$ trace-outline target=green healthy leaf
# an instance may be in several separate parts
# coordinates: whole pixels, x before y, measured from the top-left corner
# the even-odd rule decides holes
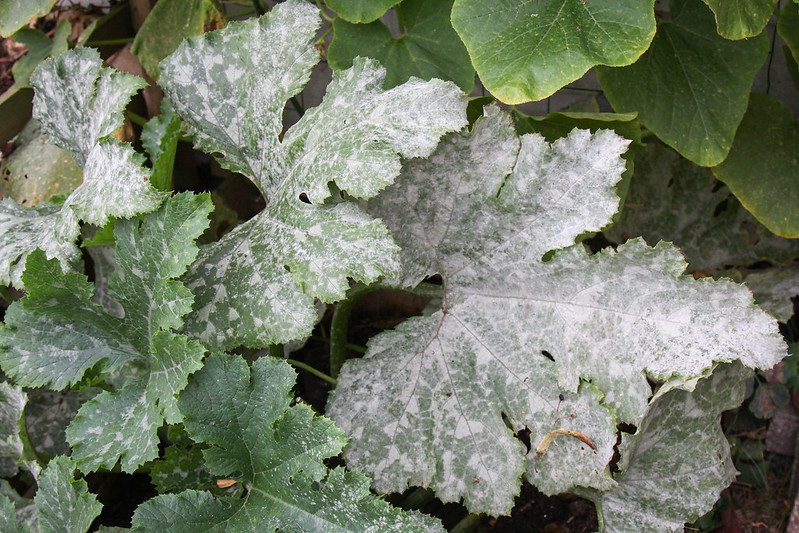
[[[0,37],[9,37],[28,22],[33,17],[46,15],[52,8],[55,4],[57,0],[0,0]]]
[[[180,420],[174,395],[184,387],[188,374],[200,367],[204,349],[200,344],[168,331],[182,326],[181,316],[190,310],[192,299],[190,292],[176,280],[198,253],[193,241],[205,228],[211,204],[207,195],[196,196],[185,193],[171,198],[157,211],[138,219],[120,220],[115,223],[117,272],[110,278],[108,293],[124,310],[124,317],[117,317],[92,301],[93,286],[80,274],[62,274],[57,261],[47,261],[41,251],[30,254],[24,278],[29,295],[9,307],[0,336],[0,363],[6,373],[25,386],[45,385],[58,389],[76,383],[89,368],[102,362],[102,373],[109,374],[126,364],[142,366],[147,369],[142,378],[131,378],[116,392],[105,392],[85,403],[67,430],[67,438],[73,446],[73,456],[83,468],[113,467],[121,455],[123,471],[129,471],[158,454],[156,430],[164,420],[173,423]]]
[[[130,52],[138,57],[143,67],[152,78],[157,81],[160,75],[159,62],[172,53],[183,39],[199,35],[207,31],[224,27],[226,23],[224,11],[218,0],[161,0],[153,8],[137,33]]]
[[[38,204],[56,195],[71,193],[82,182],[82,172],[73,159],[70,153],[47,142],[41,132],[41,128],[37,120],[31,119],[14,141],[14,151],[0,162],[0,189],[4,197],[13,199],[17,204],[29,206]]]
[[[534,2],[523,0],[508,0],[500,4],[478,0],[455,0],[452,13],[452,25],[463,40],[484,86],[499,100],[512,104],[546,98],[567,84],[579,78],[594,65],[622,66],[634,63],[649,46],[655,33],[654,0],[541,0]]]
[[[626,203],[616,224],[604,230],[604,234],[611,242],[618,243],[641,236],[652,246],[662,241],[673,242],[687,258],[689,271],[715,275],[731,267],[747,266],[762,261],[785,265],[799,257],[799,241],[777,237],[755,219],[735,198],[728,189],[715,180],[710,169],[699,167],[682,158],[671,149],[658,143],[649,143],[645,153],[636,157],[636,172],[632,179]]]
[[[55,29],[52,40],[43,32],[30,28],[23,27],[15,33],[12,39],[28,47],[28,53],[13,64],[12,71],[14,78],[14,86],[20,88],[30,86],[30,75],[39,64],[46,58],[52,56],[57,56],[68,49],[68,44],[67,40],[72,30],[72,26],[68,19],[61,19]]]
[[[58,456],[53,458],[43,472],[39,482],[39,486],[34,500],[39,511],[39,525],[43,533],[83,533],[87,531],[93,520],[100,514],[102,507],[95,495],[88,492],[88,487],[85,481],[74,479],[76,463],[66,456]]]
[[[18,470],[18,464],[22,456],[23,444],[19,436],[18,422],[23,413],[24,408],[27,401],[27,397],[20,387],[14,386],[6,382],[0,382],[0,476],[6,478],[14,477]]]
[[[726,184],[747,210],[772,232],[784,237],[799,238],[799,212],[796,208],[799,203],[799,139],[792,111],[783,103],[766,95],[752,93],[749,106],[737,134],[729,156],[722,164],[713,169],[715,176]]]
[[[190,532],[201,530],[226,531],[304,531],[403,532],[444,531],[434,519],[418,514],[399,511],[369,493],[367,478],[358,472],[346,472],[342,467],[330,471],[321,461],[339,453],[345,442],[345,436],[327,419],[314,416],[312,409],[303,403],[290,406],[295,373],[284,361],[268,358],[257,359],[250,369],[242,358],[217,355],[208,358],[203,369],[196,373],[180,396],[178,405],[185,416],[185,427],[194,441],[210,445],[203,453],[208,469],[221,479],[233,479],[247,488],[246,496],[237,498],[224,497],[216,498],[210,493],[189,490],[179,494],[157,496],[138,507],[133,518],[134,530],[151,531]]]
[[[356,203],[331,201],[330,181],[353,197],[368,198],[393,181],[400,168],[400,157],[423,157],[431,153],[442,134],[465,125],[465,97],[451,82],[415,80],[382,92],[385,72],[370,60],[358,59],[350,70],[336,72],[321,105],[310,110],[281,139],[282,113],[286,100],[301,90],[319,56],[312,42],[319,23],[317,8],[296,0],[288,0],[259,19],[251,19],[185,42],[162,66],[161,82],[182,118],[189,124],[199,149],[223,155],[219,163],[252,179],[268,203],[264,211],[224,236],[220,241],[204,248],[184,279],[196,298],[193,313],[187,318],[186,331],[213,350],[240,346],[263,347],[308,335],[316,320],[313,298],[330,301],[343,297],[351,279],[369,282],[396,271],[396,247],[383,223],[368,216]]]
[[[777,26],[778,33],[783,38],[795,64],[799,58],[799,5],[795,2],[788,2],[780,11]]]
[[[737,1],[721,0],[702,0],[713,11],[716,21],[718,34],[727,39],[741,39],[759,35],[763,30],[774,11],[776,2],[772,0],[741,0]]]
[[[108,136],[121,126],[124,118],[123,111],[131,96],[147,84],[142,78],[110,69],[102,69],[102,61],[98,52],[90,48],[76,48],[53,59],[44,60],[31,77],[31,83],[35,89],[33,114],[40,122],[53,144],[72,152],[79,166],[84,167],[90,152],[101,138]]]
[[[386,69],[385,89],[402,84],[412,77],[428,80],[435,78],[453,81],[466,92],[472,91],[475,75],[468,52],[450,24],[450,14],[453,0],[406,0],[395,8],[401,15],[404,34],[395,40],[390,30],[381,20],[367,24],[352,24],[339,17],[333,21],[334,37],[328,49],[328,60],[332,69],[339,70],[351,67],[355,57],[370,57],[379,61]]]
[[[613,188],[625,166],[620,156],[629,142],[606,130],[592,134],[581,129],[550,145],[537,134],[516,138],[510,119],[491,107],[469,134],[449,134],[429,160],[408,160],[398,181],[370,203],[370,211],[383,217],[402,249],[403,273],[400,284],[408,287],[437,272],[443,279],[443,308],[430,316],[414,318],[372,339],[364,358],[345,362],[329,402],[328,413],[353,439],[345,453],[349,465],[373,474],[378,491],[401,491],[413,483],[433,488],[443,501],[463,500],[472,512],[508,513],[522,473],[545,493],[560,493],[575,485],[605,490],[614,485],[607,468],[616,440],[615,422],[639,423],[652,390],[646,378],[684,380],[703,375],[716,361],[741,359],[749,366],[773,366],[786,352],[774,321],[754,305],[748,289],[729,282],[696,281],[682,274],[685,265],[681,255],[667,243],[651,249],[638,240],[591,257],[581,246],[569,246],[577,236],[605,225],[619,204]],[[587,437],[593,446],[573,436],[559,435],[543,456],[527,457],[514,433],[527,427],[533,448],[538,449],[553,430],[564,429]]]
[[[336,11],[337,15],[347,21],[354,23],[369,23],[374,21],[386,13],[387,10],[402,0],[326,0],[326,3],[332,10]]]
[[[180,120],[168,99],[163,99],[161,105],[161,114],[149,120],[142,129],[141,140],[143,146],[149,155],[152,163],[153,172],[150,178],[151,185],[159,191],[168,191],[172,189],[172,176],[176,152],[180,134]]]
[[[766,34],[740,41],[731,41],[717,35],[711,11],[698,0],[671,0],[671,21],[661,21],[651,47],[636,63],[621,69],[597,68],[597,75],[609,101],[617,112],[638,112],[641,122],[660,138],[690,160],[702,166],[716,165],[723,161],[729,152],[737,128],[745,113],[749,93],[755,75],[767,57],[769,46]]]
[[[619,449],[621,456],[619,467],[621,473],[615,477],[618,486],[595,499],[602,531],[609,533],[625,533],[631,531],[683,531],[683,523],[693,521],[712,508],[721,491],[735,479],[736,471],[730,456],[729,446],[719,422],[721,412],[737,407],[744,400],[745,380],[752,372],[737,364],[719,366],[710,377],[700,380],[693,391],[673,390],[660,394],[653,400],[635,434],[623,434]]]

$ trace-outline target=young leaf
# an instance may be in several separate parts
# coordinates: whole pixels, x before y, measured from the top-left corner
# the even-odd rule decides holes
[[[795,158],[799,149],[798,128],[790,108],[778,100],[763,94],[752,93],[746,113],[736,135],[729,157],[720,165],[713,169],[715,176],[726,184],[749,212],[771,231],[783,237],[799,238],[799,213],[796,208],[799,203],[799,161]]]
[[[608,533],[625,533],[631,531],[683,531],[684,522],[695,520],[711,508],[721,492],[735,479],[736,471],[730,456],[729,445],[719,423],[720,412],[737,407],[744,400],[745,380],[752,372],[735,363],[730,365],[720,365],[711,376],[700,380],[693,391],[673,390],[660,394],[653,400],[635,434],[623,434],[619,449],[621,456],[619,466],[621,473],[615,477],[618,486],[598,497],[594,496],[603,530]]]
[[[450,23],[452,0],[431,2],[426,0],[406,0],[395,10],[401,10],[403,27],[399,30],[404,33],[396,40],[387,26],[380,21],[375,21],[369,24],[353,24],[338,16],[333,23],[334,37],[328,49],[328,60],[332,69],[339,70],[351,67],[355,57],[370,57],[379,61],[388,70],[384,87],[389,88],[402,84],[412,77],[427,79],[436,78],[453,81],[467,93],[474,87],[474,69],[466,49]]]
[[[661,21],[651,47],[635,64],[621,68],[597,68],[597,76],[610,102],[617,112],[638,112],[642,123],[687,159],[704,166],[717,165],[725,159],[731,147],[736,131],[746,110],[748,97],[755,75],[768,55],[768,37],[764,34],[743,41],[731,41],[717,35],[712,14],[699,0],[671,0],[671,21]]]
[[[565,85],[579,78],[594,65],[622,66],[635,62],[648,47],[655,33],[654,0],[594,0],[580,1],[546,0],[535,2],[512,0],[504,2],[501,7],[482,0],[459,0],[453,6],[452,25],[463,40],[483,84],[499,100],[511,104],[546,98]]]
[[[79,381],[87,369],[101,362],[104,373],[111,373],[125,364],[143,365],[147,370],[142,379],[131,379],[120,391],[102,393],[85,404],[67,430],[67,437],[81,468],[112,467],[122,455],[122,470],[129,471],[157,455],[157,438],[154,432],[164,419],[170,422],[180,421],[173,395],[184,387],[188,375],[199,367],[205,349],[198,343],[173,334],[168,330],[181,327],[181,316],[190,310],[192,298],[190,292],[174,279],[181,275],[198,251],[193,241],[205,228],[211,204],[207,195],[180,194],[170,198],[159,210],[140,219],[118,220],[115,225],[117,271],[110,280],[108,293],[124,310],[123,318],[113,315],[91,301],[93,288],[82,275],[62,273],[56,261],[47,261],[41,251],[30,254],[24,277],[29,295],[8,308],[5,325],[0,330],[0,363],[6,373],[25,386],[47,385],[57,390]],[[31,331],[38,333],[31,339]]]
[[[28,53],[13,64],[12,71],[14,78],[14,87],[30,87],[30,76],[34,69],[48,56],[57,56],[68,49],[68,44],[67,40],[72,30],[72,26],[68,19],[64,18],[59,21],[54,31],[52,40],[44,33],[36,29],[24,27],[17,31],[13,37],[14,41],[25,45],[28,49]]]
[[[44,61],[31,76],[31,82],[35,90],[34,101],[34,114],[54,144],[72,152],[79,166],[84,166],[89,153],[101,138],[108,136],[123,124],[123,111],[131,96],[146,85],[145,79],[111,69],[102,69],[102,61],[98,52],[90,48],[76,48],[55,58]]]
[[[302,119],[280,139],[284,102],[302,88],[319,56],[312,42],[319,22],[317,9],[298,0],[289,0],[259,19],[251,19],[185,42],[162,65],[161,81],[176,109],[193,131],[198,148],[223,155],[219,163],[251,178],[267,200],[267,209],[223,237],[219,242],[204,247],[184,279],[196,298],[193,313],[188,317],[185,330],[214,350],[245,344],[256,348],[305,336],[315,323],[314,297],[329,302],[342,297],[351,279],[369,281],[396,271],[396,249],[385,226],[353,203],[323,203],[330,195],[330,181],[354,197],[369,198],[391,182],[399,171],[401,157],[426,157],[434,148],[442,134],[465,125],[465,97],[450,82],[414,80],[388,91],[381,90],[386,72],[370,60],[358,60],[350,70],[336,72],[321,105],[306,112]]]
[[[760,35],[774,11],[776,2],[772,0],[746,0],[738,2],[731,2],[723,0],[703,0],[711,9],[715,16],[718,34],[727,39],[742,39]]]
[[[161,103],[161,114],[150,119],[142,129],[141,140],[143,146],[149,155],[152,164],[153,172],[150,178],[151,185],[158,190],[167,191],[172,190],[172,176],[176,152],[180,134],[180,120],[168,99],[163,99]]]
[[[239,357],[216,355],[208,359],[203,369],[195,374],[179,399],[180,410],[185,416],[185,427],[192,439],[211,446],[203,451],[208,469],[219,479],[232,479],[246,488],[245,496],[237,498],[224,497],[216,498],[210,493],[188,490],[179,494],[158,496],[139,506],[133,517],[133,530],[184,532],[188,533],[200,530],[229,531],[302,531],[403,532],[444,531],[435,520],[418,514],[399,511],[369,493],[367,480],[362,474],[338,468],[330,471],[321,460],[338,454],[346,438],[328,419],[314,416],[312,410],[305,404],[291,405],[291,388],[295,379],[295,373],[284,361],[262,357],[250,367]]]
[[[682,274],[685,264],[680,254],[667,243],[650,249],[641,240],[591,257],[580,245],[550,255],[548,251],[569,246],[578,235],[604,226],[618,205],[613,188],[625,166],[620,156],[628,142],[605,130],[593,134],[579,129],[550,146],[538,135],[526,135],[518,142],[508,118],[492,107],[470,133],[447,136],[429,160],[408,161],[399,180],[370,204],[370,211],[383,217],[403,251],[403,285],[413,285],[430,274],[441,274],[444,294],[442,309],[429,317],[415,318],[371,340],[365,358],[346,362],[331,396],[328,413],[353,439],[345,454],[350,465],[372,473],[379,491],[402,491],[411,483],[433,488],[444,501],[463,499],[472,512],[506,513],[511,507],[526,460],[512,433],[528,427],[533,448],[541,446],[553,430],[564,429],[589,440],[558,434],[544,455],[528,461],[526,476],[548,493],[562,492],[575,485],[609,488],[613,483],[606,470],[615,442],[615,420],[636,423],[643,417],[651,391],[647,378],[683,380],[700,376],[717,361],[740,358],[749,366],[770,367],[786,354],[774,321],[754,305],[746,288],[723,282],[697,282]],[[505,427],[503,413],[513,430]]]
[[[100,514],[102,507],[95,495],[88,492],[88,487],[85,480],[74,480],[76,465],[70,458],[63,456],[58,456],[53,458],[43,472],[39,482],[38,490],[34,499],[38,512],[40,529],[44,533],[83,533],[87,531],[95,517]]]

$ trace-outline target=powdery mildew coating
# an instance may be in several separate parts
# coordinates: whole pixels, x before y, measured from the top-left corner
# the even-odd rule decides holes
[[[145,85],[144,79],[103,68],[99,55],[94,49],[79,48],[43,62],[31,79],[36,92],[34,99],[34,116],[42,123],[42,130],[51,142],[72,152],[74,158],[83,169],[83,183],[70,194],[61,207],[20,208],[7,199],[0,206],[0,231],[0,250],[0,281],[23,289],[22,275],[29,253],[38,248],[44,250],[49,258],[57,258],[65,272],[70,270],[80,253],[74,243],[79,233],[79,220],[102,226],[113,217],[123,218],[155,210],[168,194],[155,190],[148,182],[149,173],[142,167],[145,158],[135,152],[131,146],[107,138],[123,121],[123,111],[132,94]]]
[[[472,132],[448,135],[428,161],[407,161],[400,179],[369,204],[369,212],[384,219],[403,251],[401,283],[411,286],[436,272],[443,277],[443,309],[432,316],[412,319],[372,340],[365,358],[346,362],[330,400],[328,413],[353,439],[345,454],[350,465],[373,474],[379,491],[401,491],[409,485],[431,486],[446,502],[463,499],[472,512],[505,513],[511,508],[522,473],[545,493],[559,493],[577,485],[603,491],[615,486],[607,468],[616,439],[616,421],[640,423],[651,394],[646,375],[679,382],[704,375],[719,361],[742,360],[747,366],[770,367],[786,354],[775,323],[753,303],[748,289],[729,282],[699,282],[681,275],[686,264],[677,250],[665,243],[651,249],[638,240],[591,257],[581,246],[570,246],[578,235],[605,226],[618,205],[614,187],[624,168],[620,156],[628,142],[609,131],[576,131],[549,146],[538,134],[516,139],[509,117],[489,107]],[[525,460],[525,449],[512,433],[528,427],[533,450],[548,432],[561,428],[583,434],[595,444],[595,451],[578,439],[559,435],[543,457]],[[562,249],[544,260],[545,253]]]
[[[357,60],[350,70],[336,72],[321,105],[306,112],[302,119],[281,138],[283,108],[287,99],[301,90],[319,56],[312,42],[319,23],[318,9],[296,0],[282,3],[262,18],[232,23],[226,28],[185,42],[162,65],[161,82],[179,114],[191,125],[199,148],[222,156],[219,163],[248,176],[259,188],[267,202],[265,210],[212,245],[206,246],[184,279],[196,297],[194,312],[187,318],[186,331],[213,349],[226,349],[243,344],[258,348],[308,335],[317,317],[312,300],[333,301],[343,297],[351,279],[371,282],[381,276],[397,274],[397,249],[382,221],[373,219],[357,204],[336,198],[330,203],[330,181],[353,197],[369,198],[392,182],[400,170],[400,157],[423,157],[431,153],[442,135],[465,125],[465,97],[451,82],[415,80],[383,92],[384,70],[374,60]]]

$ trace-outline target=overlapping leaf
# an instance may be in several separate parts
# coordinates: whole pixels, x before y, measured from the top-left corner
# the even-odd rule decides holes
[[[41,477],[34,501],[38,510],[39,526],[43,533],[84,533],[101,511],[102,507],[94,494],[89,493],[87,483],[83,480],[74,480],[76,465],[70,458],[63,456],[57,456],[51,460]]]
[[[636,158],[636,173],[632,179],[626,204],[617,223],[604,232],[611,242],[621,243],[631,238],[642,236],[651,246],[662,240],[674,243],[687,258],[689,271],[714,274],[731,267],[747,266],[763,260],[776,264],[788,264],[799,257],[799,241],[778,237],[757,221],[732,195],[729,189],[719,185],[710,169],[699,167],[681,158],[672,149],[652,142],[645,153]]]
[[[0,283],[22,287],[22,274],[28,254],[37,248],[45,251],[47,258],[57,258],[63,271],[68,271],[80,255],[74,243],[79,233],[79,220],[103,226],[111,217],[127,217],[154,210],[167,196],[155,190],[148,184],[149,174],[141,165],[144,159],[134,152],[131,146],[107,138],[122,122],[122,112],[131,95],[145,84],[141,78],[101,68],[102,63],[98,53],[93,49],[79,48],[62,54],[57,58],[44,61],[31,78],[35,90],[34,115],[52,143],[71,152],[76,161],[83,169],[83,183],[70,194],[61,207],[45,206],[23,208],[7,199],[0,204]]]
[[[357,60],[351,69],[337,72],[321,105],[306,112],[301,121],[281,137],[283,108],[287,99],[301,90],[319,56],[312,43],[319,20],[317,9],[297,0],[289,0],[259,19],[251,19],[186,42],[162,64],[161,82],[179,114],[191,127],[198,147],[221,156],[219,163],[252,179],[267,200],[266,210],[203,249],[185,279],[196,298],[193,313],[187,318],[186,331],[212,348],[228,348],[243,344],[256,347],[285,341],[307,335],[316,319],[313,298],[330,301],[343,297],[350,278],[367,282],[396,271],[396,248],[382,222],[370,218],[356,203],[326,201],[331,195],[330,182],[354,197],[369,198],[392,181],[400,169],[400,157],[426,157],[435,147],[441,135],[465,125],[465,99],[452,83],[414,80],[388,91],[381,90],[386,72],[371,60]]]
[[[776,2],[772,0],[742,0],[733,2],[722,0],[703,0],[713,11],[716,21],[718,34],[728,39],[741,39],[759,35],[763,30],[774,11]]]
[[[780,236],[794,238],[799,237],[799,212],[796,208],[799,203],[799,144],[798,127],[789,106],[764,94],[752,93],[747,110],[737,134],[729,156],[722,164],[713,169],[715,176],[726,184],[748,211],[770,230]]]
[[[768,53],[768,40],[765,34],[742,41],[731,41],[717,35],[712,14],[699,0],[671,0],[671,20],[660,22],[650,49],[634,64],[621,68],[597,68],[597,75],[608,99],[617,112],[638,112],[641,122],[660,138],[690,160],[704,166],[718,165],[728,155],[737,128],[746,111],[748,97],[755,75],[762,65]]]
[[[43,16],[48,13],[57,0],[6,0],[0,4],[0,37],[7,37],[11,35],[28,22],[32,18],[36,16]]]
[[[616,476],[617,486],[601,495],[592,497],[596,501],[603,531],[610,533],[636,531],[683,531],[684,522],[694,520],[712,508],[721,491],[735,479],[736,471],[731,459],[729,445],[719,423],[721,412],[738,407],[744,398],[745,380],[752,373],[737,363],[718,367],[710,377],[700,380],[693,391],[671,390],[653,400],[635,434],[623,434],[619,449],[621,456],[619,467],[621,473]]]
[[[327,0],[326,4],[345,20],[354,23],[367,23],[372,22],[386,13],[387,10],[401,1],[399,0]]]
[[[468,93],[474,85],[474,69],[466,49],[450,23],[452,0],[431,2],[426,0],[406,0],[394,9],[400,12],[403,26],[400,30],[403,34],[398,38],[394,38],[389,27],[379,20],[368,24],[352,24],[339,17],[333,21],[334,38],[328,49],[328,60],[332,69],[337,70],[351,67],[355,57],[370,57],[379,61],[387,69],[386,87],[393,87],[405,82],[411,77],[426,79],[436,78],[452,81]]]
[[[509,511],[522,474],[550,494],[578,485],[606,490],[614,484],[607,470],[615,440],[615,421],[639,422],[646,410],[650,389],[646,376],[680,381],[703,375],[716,361],[740,358],[748,366],[770,367],[786,354],[774,321],[753,304],[751,294],[743,287],[724,282],[697,282],[683,274],[684,259],[670,244],[649,248],[641,240],[592,257],[580,246],[571,246],[542,261],[548,251],[569,246],[578,235],[604,226],[618,205],[613,188],[625,166],[620,156],[628,142],[605,130],[593,134],[578,129],[550,146],[537,134],[516,138],[508,118],[492,108],[470,134],[449,135],[429,160],[407,162],[397,183],[371,202],[370,211],[383,217],[403,250],[403,285],[412,285],[435,272],[443,276],[443,309],[428,317],[412,319],[372,340],[365,358],[345,363],[327,413],[354,439],[345,452],[349,464],[373,474],[378,491],[398,491],[416,483],[432,487],[443,500],[463,499],[470,510],[496,514]],[[527,427],[534,449],[556,428],[574,432],[558,436],[543,456],[529,458],[512,434]],[[592,445],[572,435],[586,436]]]
[[[159,210],[140,219],[118,220],[115,225],[117,273],[110,279],[108,294],[124,309],[124,317],[113,315],[92,301],[93,286],[80,274],[63,274],[56,260],[46,260],[44,253],[37,251],[29,256],[24,277],[29,295],[8,309],[0,337],[0,364],[6,373],[24,386],[47,386],[60,389],[78,381],[88,369],[101,362],[104,373],[112,372],[125,364],[145,367],[144,377],[130,380],[119,391],[102,393],[84,404],[67,430],[67,437],[82,468],[113,467],[121,455],[123,470],[128,471],[157,455],[157,438],[155,431],[165,418],[169,422],[180,421],[173,395],[185,385],[188,374],[199,368],[204,349],[196,342],[169,332],[182,324],[181,317],[191,308],[192,296],[184,286],[175,280],[196,256],[197,248],[192,242],[206,226],[211,205],[208,197],[183,194],[169,199]]]
[[[500,100],[507,103],[518,103],[546,98],[565,85],[579,78],[594,65],[622,66],[632,64],[649,46],[655,33],[654,1],[628,0],[546,0],[535,2],[524,0],[512,0],[499,3],[480,0],[455,0],[451,23],[464,42],[482,82],[489,91]]]
[[[246,488],[245,496],[215,498],[211,493],[189,490],[176,494],[158,496],[139,506],[132,520],[135,531],[189,533],[201,530],[226,531],[302,531],[403,532],[444,531],[434,519],[418,514],[399,511],[369,493],[368,480],[359,472],[347,472],[340,467],[330,471],[321,461],[338,453],[345,442],[345,437],[329,420],[315,416],[306,404],[291,405],[294,372],[285,362],[268,358],[258,359],[250,369],[242,358],[217,355],[209,358],[203,369],[195,374],[179,399],[180,410],[185,414],[185,427],[194,441],[210,445],[203,453],[208,469],[221,479],[232,479]]]

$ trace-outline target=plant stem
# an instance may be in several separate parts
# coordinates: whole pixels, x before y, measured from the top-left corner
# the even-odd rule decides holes
[[[293,95],[290,99],[290,101],[295,110],[299,116],[301,118],[304,114],[304,109],[303,107]]]
[[[286,359],[286,362],[295,367],[306,371],[333,385],[337,385],[337,380],[320,371],[305,363],[296,360],[290,359]]]
[[[265,14],[265,10],[261,4],[260,0],[252,0],[252,4],[256,12],[259,16]]]
[[[410,510],[415,510],[420,508],[434,499],[435,495],[433,491],[427,488],[417,487],[403,499],[400,505],[403,509]]]
[[[324,5],[321,0],[316,0],[317,7],[319,8],[321,16],[327,21],[332,23],[336,17],[333,17],[328,14],[327,13]]]
[[[104,46],[119,45],[123,45],[134,41],[135,37],[130,37],[124,38],[102,40],[88,41],[83,46],[91,47]]]
[[[17,422],[17,426],[19,430],[19,437],[22,443],[21,461],[34,461],[40,468],[44,468],[45,464],[36,451],[30,439],[27,429],[26,419],[24,409],[23,410],[20,417]]]
[[[347,358],[347,335],[349,320],[355,303],[363,296],[371,292],[382,290],[392,290],[405,292],[419,296],[430,298],[444,295],[442,286],[429,283],[421,283],[413,288],[397,287],[378,283],[367,286],[359,283],[350,288],[347,294],[347,298],[337,303],[332,317],[330,329],[330,373],[333,378],[337,377],[344,362]]]
[[[457,523],[451,531],[451,533],[470,533],[475,531],[481,520],[481,515],[472,513],[470,513]]]

